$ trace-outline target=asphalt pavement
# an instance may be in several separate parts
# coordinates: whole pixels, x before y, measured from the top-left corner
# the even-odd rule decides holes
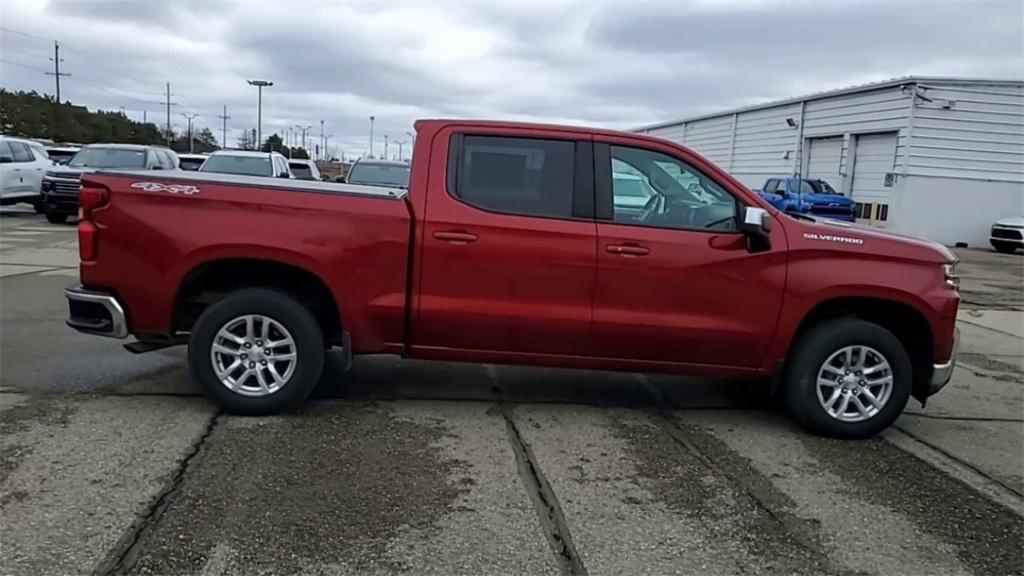
[[[923,408],[913,400],[895,426],[871,441],[836,441],[809,435],[772,407],[762,384],[699,380],[680,377],[409,361],[387,356],[357,358],[351,372],[343,373],[341,356],[333,353],[313,399],[292,415],[247,419],[221,414],[188,382],[182,348],[133,356],[118,341],[83,336],[66,328],[63,288],[78,278],[75,227],[52,225],[26,210],[0,209],[0,575],[74,574],[233,575],[274,574],[1024,574],[1024,256],[962,249],[962,358],[950,385]]]

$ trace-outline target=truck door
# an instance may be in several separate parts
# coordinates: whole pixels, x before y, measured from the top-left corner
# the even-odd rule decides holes
[[[457,357],[459,351],[470,350],[520,354],[580,355],[588,352],[592,293],[595,271],[595,223],[593,219],[592,144],[577,134],[535,130],[528,138],[513,130],[466,131],[452,134],[432,150],[421,246],[421,268],[411,340],[414,354],[436,358]]]
[[[762,360],[775,331],[785,280],[785,238],[779,229],[772,236],[773,247],[767,252],[749,253],[745,236],[739,232],[736,218],[741,205],[738,196],[694,166],[703,162],[695,158],[683,159],[679,150],[647,143],[603,143],[595,139],[595,176],[598,228],[597,275],[595,279],[593,341],[596,356],[658,362],[741,367],[756,367]],[[620,200],[613,171],[626,171],[643,176],[656,194],[638,217],[619,209]]]

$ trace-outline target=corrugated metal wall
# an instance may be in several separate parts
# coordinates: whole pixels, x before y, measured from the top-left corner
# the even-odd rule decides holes
[[[911,150],[905,166],[908,175],[977,179],[1014,182],[1024,182],[1024,86],[945,85],[921,84],[918,91],[932,102],[919,99],[915,106],[911,132]]]
[[[682,143],[709,158],[751,188],[759,188],[768,177],[811,173],[810,145],[835,137],[842,140],[838,170],[819,168],[814,176],[825,174],[832,185],[858,202],[858,214],[864,221],[948,241],[970,238],[974,243],[986,233],[981,223],[1020,210],[1024,187],[1007,198],[1007,191],[1024,182],[1024,83],[911,78],[861,90],[808,97],[758,109],[740,111],[643,130],[649,134]],[[985,199],[973,205],[973,215],[958,214],[953,201],[943,195],[953,189]],[[936,191],[931,201],[947,206],[923,206],[928,188]],[[972,180],[969,189],[948,184],[959,180]],[[922,214],[928,214],[928,222],[918,222]],[[858,148],[864,157],[858,167]],[[928,99],[913,98],[914,91]],[[915,181],[912,193],[908,188],[911,179]],[[796,127],[785,122],[792,117]]]

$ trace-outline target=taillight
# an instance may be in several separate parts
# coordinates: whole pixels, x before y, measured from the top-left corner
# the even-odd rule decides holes
[[[108,191],[104,188],[87,187],[83,186],[79,192],[79,223],[78,228],[80,259],[84,261],[95,260],[97,255],[98,235],[98,229],[91,219],[93,210],[106,204],[108,197]]]

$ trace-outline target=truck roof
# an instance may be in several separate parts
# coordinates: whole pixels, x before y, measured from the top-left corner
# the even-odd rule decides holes
[[[555,131],[575,133],[586,135],[598,134],[628,137],[632,139],[648,140],[666,143],[665,139],[637,133],[600,128],[594,128],[553,124],[536,123],[509,121],[461,119],[422,119],[416,121],[414,125],[417,131],[427,128],[439,128],[447,126],[457,126],[496,128],[506,127],[544,131]]]

